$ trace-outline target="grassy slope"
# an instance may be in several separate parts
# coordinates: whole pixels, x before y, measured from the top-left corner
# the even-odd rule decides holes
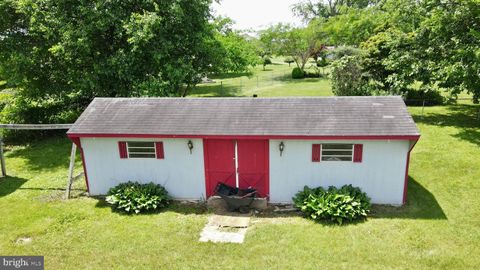
[[[408,203],[403,208],[375,207],[373,215],[367,222],[342,226],[316,224],[298,217],[255,218],[243,245],[202,243],[197,241],[209,214],[199,209],[175,206],[159,214],[134,216],[115,214],[98,199],[78,196],[84,186],[83,182],[77,183],[76,198],[68,201],[61,200],[66,179],[70,146],[66,139],[53,139],[28,146],[8,147],[7,162],[9,177],[0,180],[0,255],[46,255],[47,269],[98,268],[247,268],[278,269],[291,268],[350,268],[354,266],[367,269],[406,268],[476,268],[480,260],[480,177],[480,122],[476,117],[479,106],[463,104],[443,107],[426,108],[422,118],[420,108],[410,108],[423,135],[412,154]],[[32,237],[32,243],[24,245],[15,243],[19,237]],[[78,161],[76,169],[82,168]]]

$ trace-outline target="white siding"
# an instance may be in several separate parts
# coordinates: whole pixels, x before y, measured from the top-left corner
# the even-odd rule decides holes
[[[198,199],[205,198],[205,184],[203,150],[203,144],[201,139],[191,139],[194,145],[192,155],[187,146],[188,139],[156,139],[104,138],[82,138],[81,142],[84,153],[89,183],[90,193],[92,195],[106,194],[110,188],[122,182],[131,181],[136,181],[145,183],[152,182],[163,185],[174,198],[183,199]],[[165,159],[142,158],[130,159],[120,159],[118,145],[118,141],[163,141],[164,147]]]
[[[291,198],[306,185],[311,187],[324,186],[341,186],[345,184],[351,184],[359,187],[371,197],[373,203],[398,205],[402,204],[406,161],[409,148],[409,141],[316,141],[294,140],[283,140],[285,147],[283,154],[279,155],[278,146],[281,140],[270,140],[270,202],[291,202]],[[363,163],[356,163],[345,161],[330,161],[312,162],[312,146],[315,143],[356,143],[363,144]]]

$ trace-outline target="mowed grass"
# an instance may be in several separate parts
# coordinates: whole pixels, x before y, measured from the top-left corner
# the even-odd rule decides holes
[[[332,96],[330,81],[327,74],[328,70],[322,71],[324,75],[320,78],[309,78],[300,80],[291,78],[291,72],[295,64],[288,65],[282,62],[283,58],[273,58],[273,65],[268,65],[264,71],[262,66],[257,66],[251,70],[249,74],[225,74],[211,77],[214,83],[201,84],[191,91],[189,96],[194,97],[219,97],[252,96],[255,94],[259,97],[286,96]],[[311,64],[309,64],[307,70],[311,70]]]
[[[315,223],[296,216],[254,217],[244,244],[218,244],[198,242],[199,234],[210,215],[201,208],[175,205],[158,214],[131,216],[114,213],[100,200],[83,196],[84,182],[76,183],[73,200],[62,200],[66,181],[70,144],[67,139],[55,138],[22,146],[7,146],[7,165],[9,177],[0,180],[0,255],[44,255],[47,269],[308,269],[331,269],[346,268],[375,269],[477,269],[480,262],[480,121],[477,117],[479,106],[464,104],[440,107],[426,108],[422,117],[420,107],[410,108],[423,135],[412,153],[407,205],[401,208],[387,207],[375,207],[371,217],[365,222],[340,226]],[[30,243],[24,244],[17,242],[22,237],[32,238]],[[77,161],[76,171],[81,171],[81,163]]]

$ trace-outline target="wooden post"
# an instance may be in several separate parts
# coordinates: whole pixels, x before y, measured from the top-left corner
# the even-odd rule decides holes
[[[76,150],[77,147],[75,143],[72,143],[71,153],[70,158],[69,170],[68,177],[68,184],[66,190],[66,199],[69,199],[70,197],[70,193],[73,182],[73,174],[74,166],[75,162]]]
[[[0,136],[0,159],[2,174],[3,177],[6,177],[7,175],[6,171],[5,160],[3,150],[3,140]]]
[[[425,99],[423,99],[422,104],[422,109],[421,116],[423,119],[425,104]]]

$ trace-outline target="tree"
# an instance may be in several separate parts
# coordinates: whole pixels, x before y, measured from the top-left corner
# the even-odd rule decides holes
[[[271,59],[269,58],[271,57],[265,56],[263,58],[263,69],[265,72],[266,68],[265,70],[266,65],[271,65],[272,63]]]
[[[9,121],[28,122],[61,122],[74,120],[82,109],[96,96],[185,96],[194,85],[199,82],[202,75],[212,70],[217,59],[211,54],[219,44],[213,37],[213,29],[209,23],[210,15],[210,0],[189,1],[185,0],[146,1],[97,1],[63,0],[26,1],[5,0],[0,5],[0,78],[6,79],[8,87],[16,88],[15,102],[10,109],[14,111],[15,118]]]
[[[350,45],[357,46],[362,42],[366,40],[373,35],[383,30],[382,27],[385,25],[387,14],[378,7],[375,6],[370,8],[360,9],[349,8],[343,13],[329,19],[322,24],[321,31],[323,31],[325,36],[328,37],[327,42],[331,45]]]
[[[290,64],[295,62],[294,61],[294,60],[291,56],[287,56],[286,58],[285,56],[284,62],[289,64],[289,66],[290,68]]]
[[[278,24],[272,25],[265,29],[258,32],[259,40],[261,48],[260,49],[262,58],[265,55],[278,55],[282,54],[282,41],[286,32],[287,32],[291,29],[291,25],[279,23]]]
[[[424,89],[438,89],[447,91],[454,96],[463,91],[471,94],[474,102],[478,102],[480,97],[480,50],[478,44],[480,44],[480,4],[472,0],[463,0],[455,3],[435,1],[415,3],[400,6],[403,10],[393,12],[394,16],[389,17],[391,26],[371,37],[361,45],[366,50],[365,69],[379,88],[386,92],[398,94],[406,91],[413,87]],[[412,10],[412,22],[407,28],[401,23],[408,20],[404,17]]]
[[[372,0],[318,0],[314,1],[310,0],[304,0],[292,6],[292,10],[296,16],[302,18],[304,22],[308,22],[315,18],[328,18],[333,17],[340,14],[341,8],[345,7],[364,8],[379,1]]]
[[[309,59],[319,45],[318,36],[313,27],[308,27],[304,28],[291,28],[282,33],[281,46],[281,50],[283,54],[292,57],[298,68],[299,68],[303,71]]]
[[[231,72],[248,72],[250,68],[261,62],[257,54],[257,48],[254,43],[255,39],[250,39],[240,31],[233,30],[234,21],[227,17],[215,17],[213,24],[215,31],[215,39],[219,42],[219,46],[212,52],[216,54],[219,59],[215,64],[216,72],[222,72],[226,73]]]

